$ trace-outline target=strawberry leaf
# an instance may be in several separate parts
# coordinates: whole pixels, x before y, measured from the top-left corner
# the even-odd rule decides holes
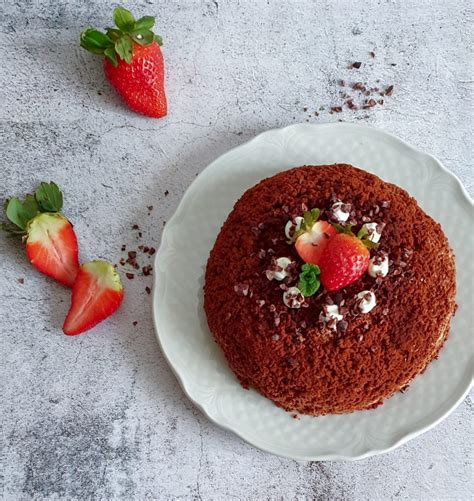
[[[155,34],[154,37],[155,40],[159,46],[162,46],[163,44],[163,40],[161,36]]]
[[[314,208],[310,210],[313,220],[313,224],[317,221],[320,215],[320,210],[318,208]]]
[[[50,183],[42,182],[35,192],[34,197],[42,212],[60,212],[62,208],[63,204],[63,197],[61,192],[57,185],[53,182]]]
[[[332,225],[335,229],[337,233],[345,233],[346,230],[344,226],[337,223],[332,223]]]
[[[361,227],[361,228],[357,234],[357,238],[362,239],[368,234],[368,231],[365,225]]]
[[[134,41],[140,45],[148,45],[152,43],[154,39],[154,35],[153,32],[148,29],[137,29],[139,30],[135,30],[129,35],[131,35]]]
[[[130,65],[133,48],[133,43],[129,36],[124,36],[115,42],[115,50],[121,59],[127,62]]]
[[[117,55],[114,48],[110,47],[106,49],[105,48],[104,54],[106,58],[107,58],[114,67],[116,67],[118,66]]]
[[[111,41],[115,43],[122,35],[122,33],[119,29],[111,28],[107,28],[106,31],[107,36],[109,37]]]
[[[118,28],[124,32],[128,32],[134,29],[135,23],[135,19],[131,13],[131,12],[126,9],[119,7],[113,10],[113,18],[114,22]]]
[[[133,29],[137,30],[144,29],[149,30],[154,26],[155,22],[155,18],[151,16],[143,16],[135,22],[135,28]]]
[[[362,239],[361,241],[364,246],[368,249],[371,250],[369,249],[377,248],[378,246],[378,244],[373,242],[370,240],[366,239]]]
[[[311,213],[312,212],[306,211],[303,215],[304,224],[305,226],[308,231],[312,228],[313,223],[313,219]]]
[[[6,206],[6,215],[9,221],[22,230],[26,230],[27,223],[41,211],[35,199],[32,195],[27,195],[24,202],[21,202],[17,197],[12,197],[8,202]]]
[[[318,266],[309,263],[305,263],[301,268],[301,272],[299,275],[299,279],[297,287],[301,292],[304,297],[308,297],[314,295],[320,287],[320,282],[319,278],[320,270]]]
[[[106,48],[110,46],[112,42],[110,38],[105,34],[99,31],[92,28],[89,28],[81,32],[80,37],[80,45],[87,50],[95,54],[103,54]]]

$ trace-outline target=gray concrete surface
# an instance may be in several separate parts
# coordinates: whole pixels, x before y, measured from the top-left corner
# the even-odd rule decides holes
[[[122,244],[136,248],[138,233],[130,227],[140,225],[143,245],[158,247],[163,225],[176,208],[186,187],[212,159],[264,130],[298,122],[359,121],[374,124],[439,157],[464,183],[472,197],[474,190],[472,146],[472,3],[468,1],[285,1],[132,1],[125,4],[137,14],[157,14],[158,32],[164,36],[169,116],[161,120],[147,119],[127,111],[103,78],[100,60],[78,48],[78,33],[83,26],[108,26],[114,1],[38,0],[12,2],[2,2],[0,43],[3,51],[0,76],[1,154],[0,198],[30,190],[41,180],[55,180],[65,192],[65,212],[75,224],[83,261],[96,257],[119,261]],[[438,427],[388,454],[355,463],[299,463],[262,453],[208,421],[184,396],[158,348],[151,321],[151,300],[145,289],[153,280],[142,276],[126,282],[126,299],[120,312],[92,332],[75,338],[64,337],[60,329],[69,301],[68,291],[33,271],[19,246],[3,235],[0,239],[1,440],[0,491],[4,498],[182,498],[223,499],[245,498],[382,499],[472,499],[472,395]],[[328,107],[341,104],[337,79],[395,86],[384,105],[365,111],[328,114]],[[360,70],[346,68],[353,61],[362,61]]]

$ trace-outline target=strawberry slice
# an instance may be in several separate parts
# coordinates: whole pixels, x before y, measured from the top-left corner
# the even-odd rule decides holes
[[[317,221],[311,226],[309,230],[306,230],[298,236],[295,243],[295,247],[300,257],[307,263],[318,265],[321,258],[321,256],[329,241],[336,233],[336,231],[332,225],[326,221]]]
[[[27,256],[34,267],[68,287],[72,287],[79,268],[77,239],[71,224],[59,211],[62,209],[63,199],[61,192],[55,183],[43,183],[36,190],[33,195],[28,194],[22,202],[16,197],[11,198],[6,205],[5,209],[10,225],[2,225],[6,231],[21,236],[26,245]]]
[[[345,233],[337,233],[330,241],[322,255],[319,263],[320,271],[320,280],[327,291],[336,291],[356,281],[364,274],[368,267],[370,257],[370,253],[367,247],[367,243],[354,235]]]
[[[66,335],[76,335],[90,329],[114,313],[119,307],[123,298],[123,288],[120,277],[112,265],[104,261],[97,260],[85,264],[80,267],[72,292],[72,298],[71,307],[68,313],[63,326],[63,330]]]
[[[78,255],[78,247],[76,235],[70,222],[65,217],[58,213],[41,213],[28,222],[27,228],[26,247],[27,256],[32,265],[42,273],[51,277],[61,283],[69,287],[73,286],[79,268]]]

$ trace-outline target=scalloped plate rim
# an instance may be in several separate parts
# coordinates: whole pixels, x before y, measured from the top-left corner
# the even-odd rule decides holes
[[[341,453],[337,452],[319,455],[305,455],[290,453],[267,446],[248,436],[237,427],[223,422],[199,401],[197,396],[193,396],[193,383],[184,379],[167,354],[161,339],[158,324],[158,315],[157,300],[160,293],[157,285],[158,274],[154,274],[152,305],[152,313],[155,332],[160,348],[167,362],[178,381],[186,396],[213,422],[222,428],[232,432],[253,446],[265,452],[290,459],[301,461],[355,461],[394,450],[410,440],[430,430],[450,415],[466,397],[473,386],[473,376],[463,390],[454,400],[449,402],[446,409],[442,410],[438,416],[427,424],[420,425],[411,431],[404,434],[385,447],[364,446],[363,451],[355,454]],[[161,243],[165,242],[168,234],[171,230],[175,221],[179,219],[181,212],[185,210],[185,202],[202,179],[204,172],[208,174],[219,163],[223,161],[226,157],[236,153],[240,149],[248,148],[254,143],[274,134],[283,134],[293,131],[314,129],[318,130],[327,129],[353,129],[383,136],[415,154],[430,159],[431,163],[454,180],[457,188],[468,202],[474,207],[474,203],[461,181],[454,173],[449,170],[434,156],[418,149],[393,134],[369,125],[346,122],[342,123],[308,124],[302,123],[290,125],[282,128],[272,129],[260,133],[251,139],[225,152],[209,164],[193,181],[185,191],[175,211],[162,232]],[[162,254],[162,243],[155,256],[155,270],[159,269],[158,263]],[[432,414],[440,412],[436,408],[430,415],[422,420],[426,422]]]

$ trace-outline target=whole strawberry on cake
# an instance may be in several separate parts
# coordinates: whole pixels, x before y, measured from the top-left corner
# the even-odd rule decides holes
[[[439,224],[432,220],[404,190],[362,170],[345,164],[308,166],[291,169],[264,180],[244,193],[222,227],[207,263],[204,292],[204,305],[210,329],[224,353],[231,368],[245,387],[252,387],[284,409],[304,414],[319,415],[374,408],[395,392],[401,390],[436,357],[448,335],[450,322],[455,310],[455,267],[453,254]]]

